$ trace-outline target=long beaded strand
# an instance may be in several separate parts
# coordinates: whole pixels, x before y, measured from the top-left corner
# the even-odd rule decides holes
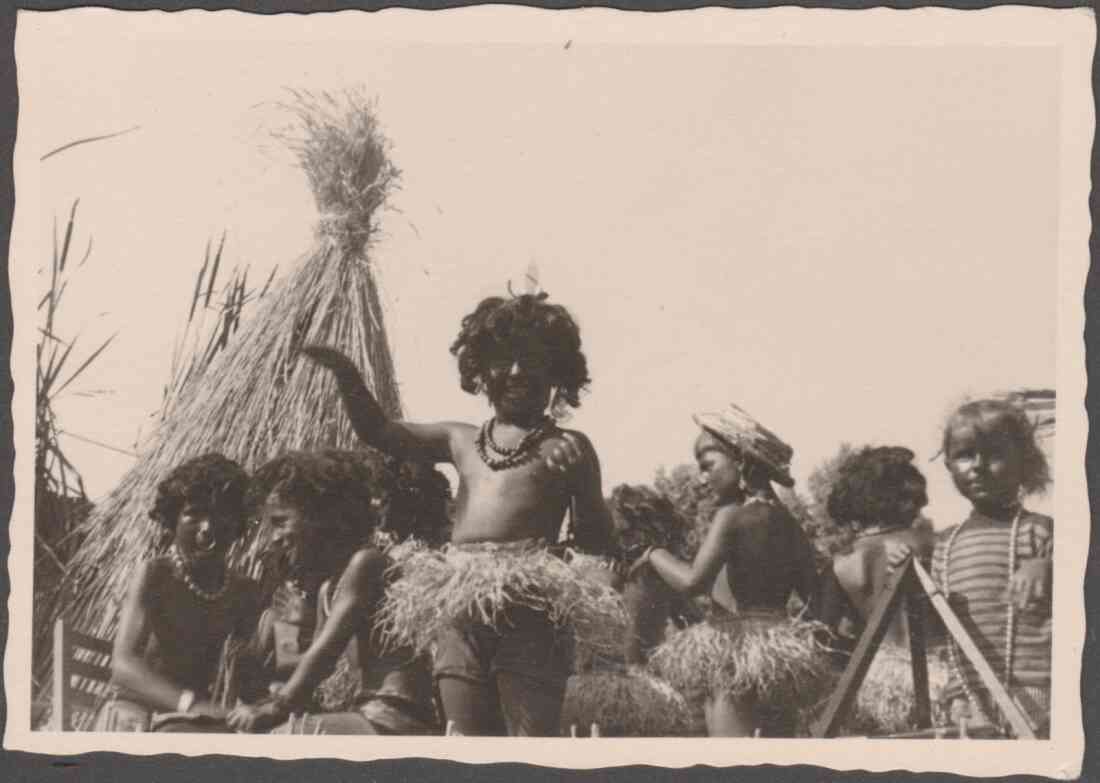
[[[1006,689],[1011,686],[1013,667],[1016,614],[1014,602],[1010,599],[1007,603],[1003,679]],[[952,639],[948,646],[950,661],[954,676],[960,681],[970,704],[988,721],[988,714],[974,692],[967,678],[963,677],[959,657],[957,643]],[[1019,525],[1023,512],[1022,506],[1017,509],[1012,523],[1010,534],[1008,560],[1008,578],[1010,582],[1015,572],[1017,556],[1017,542]],[[951,534],[946,545],[945,554],[943,585],[945,597],[950,598],[950,562],[951,552],[956,539],[968,520],[964,520]]]

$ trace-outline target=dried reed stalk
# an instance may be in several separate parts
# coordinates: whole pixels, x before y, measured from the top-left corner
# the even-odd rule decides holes
[[[97,509],[86,525],[85,545],[74,559],[65,585],[70,599],[64,612],[81,628],[106,638],[114,634],[118,605],[135,564],[154,553],[159,533],[148,517],[158,483],[175,465],[205,452],[219,451],[252,469],[288,449],[353,448],[358,442],[345,416],[330,373],[296,355],[306,342],[337,346],[365,369],[366,379],[389,416],[402,414],[375,276],[367,252],[377,229],[380,208],[396,186],[399,173],[387,157],[389,147],[379,128],[373,107],[358,91],[340,95],[297,93],[289,106],[296,118],[296,131],[282,135],[290,142],[313,188],[321,214],[316,245],[286,278],[273,284],[252,315],[200,373],[187,379],[168,413],[145,444],[141,458]]]

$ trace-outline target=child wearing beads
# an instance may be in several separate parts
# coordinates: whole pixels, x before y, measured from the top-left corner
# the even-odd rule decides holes
[[[241,732],[267,731],[286,722],[291,713],[305,713],[299,729],[305,733],[418,735],[437,733],[429,662],[424,655],[383,645],[376,619],[386,585],[394,576],[386,538],[398,543],[413,535],[430,542],[444,524],[447,493],[446,479],[428,466],[399,465],[369,452],[328,451],[319,453],[290,452],[262,466],[254,476],[249,504],[271,533],[271,548],[280,553],[289,573],[318,604],[318,625],[311,644],[285,683],[276,687],[269,698],[257,704],[239,706],[228,715],[228,725]],[[312,712],[314,690],[344,654],[359,672],[359,688],[354,711],[331,713]]]
[[[167,554],[147,561],[138,566],[122,608],[112,656],[112,682],[119,694],[104,706],[96,729],[104,731],[226,732],[225,710],[211,701],[223,649],[228,638],[249,639],[256,624],[259,600],[257,585],[228,569],[225,557],[230,546],[244,532],[248,477],[239,465],[219,454],[208,454],[181,464],[160,483],[151,516],[173,540]]]
[[[1052,577],[1053,519],[1024,509],[1023,496],[1044,490],[1050,482],[1048,462],[1035,440],[1034,430],[1025,413],[1008,401],[985,399],[964,404],[950,418],[943,434],[943,456],[956,488],[974,507],[963,523],[945,532],[937,541],[932,560],[932,574],[975,643],[1041,737],[1049,737],[1052,621],[1051,581]],[[973,667],[953,642],[949,647],[953,674],[945,695],[954,719],[965,717],[976,723],[1003,729],[1004,719]],[[888,557],[893,566],[901,565],[914,549],[901,543],[892,546]]]
[[[821,688],[828,685],[829,661],[815,637],[821,624],[791,620],[786,609],[792,591],[808,604],[816,593],[816,571],[811,545],[798,523],[778,499],[771,484],[794,485],[788,469],[793,449],[734,404],[724,411],[694,417],[702,429],[694,448],[702,479],[715,494],[718,505],[710,529],[693,562],[685,562],[662,547],[649,548],[630,569],[650,568],[676,592],[688,595],[710,593],[724,565],[737,613],[713,606],[707,619],[669,637],[653,654],[649,662],[657,674],[694,701],[703,700],[708,735],[717,736],[793,736],[800,707],[815,701]]]
[[[580,405],[580,392],[589,382],[578,326],[566,308],[548,302],[544,293],[517,296],[485,298],[464,320],[451,350],[458,360],[462,388],[469,393],[486,393],[494,415],[480,427],[464,423],[416,424],[388,419],[350,360],[330,348],[308,347],[302,353],[333,371],[353,428],[364,442],[392,455],[454,464],[460,478],[452,539],[445,552],[412,552],[401,564],[403,577],[388,589],[385,609],[391,634],[418,649],[435,648],[434,673],[446,724],[454,734],[556,736],[574,636],[579,644],[588,633],[605,633],[621,613],[621,603],[609,586],[589,583],[552,554],[566,509],[573,509],[575,545],[595,555],[609,551],[610,519],[602,497],[599,459],[583,434],[558,427],[552,415]]]

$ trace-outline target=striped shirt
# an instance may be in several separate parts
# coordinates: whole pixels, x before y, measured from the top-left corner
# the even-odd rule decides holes
[[[1004,682],[1008,602],[1005,595],[1010,579],[1008,568],[1011,521],[995,520],[973,511],[964,523],[951,548],[948,599],[954,611],[998,677]],[[1047,720],[1048,714],[1034,714],[1034,710],[1049,713],[1049,703],[1043,704],[1035,693],[1046,691],[1048,703],[1051,674],[1052,634],[1052,605],[1049,596],[1031,609],[1016,610],[1011,691],[1036,720]],[[1053,520],[1048,517],[1024,510],[1020,519],[1017,534],[1017,567],[1029,558],[1050,558],[1053,546]],[[960,672],[986,711],[993,703],[976,672],[960,651],[958,656]],[[943,587],[948,546],[953,530],[946,531],[938,540],[933,556],[932,577]],[[948,697],[962,696],[962,687],[953,674],[947,690]]]

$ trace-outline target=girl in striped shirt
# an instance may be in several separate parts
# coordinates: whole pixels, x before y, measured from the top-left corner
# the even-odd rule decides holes
[[[974,505],[970,515],[959,525],[942,532],[934,549],[931,572],[975,643],[1041,737],[1049,736],[1050,706],[1052,604],[1051,600],[1053,519],[1024,509],[1022,497],[1045,490],[1050,482],[1049,467],[1026,414],[1012,403],[999,400],[979,400],[962,405],[949,420],[944,432],[943,449],[946,464],[957,490]],[[972,666],[952,642],[951,649],[952,676],[945,694],[953,717],[1001,725],[1006,722]],[[901,543],[890,551],[890,564],[899,565],[911,551]]]

